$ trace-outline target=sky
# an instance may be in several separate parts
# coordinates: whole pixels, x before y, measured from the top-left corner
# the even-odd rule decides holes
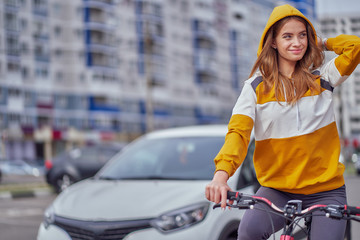
[[[315,0],[316,8],[317,13],[318,17],[329,15],[337,14],[342,15],[349,13],[347,14],[356,14],[360,15],[360,1],[358,0]]]

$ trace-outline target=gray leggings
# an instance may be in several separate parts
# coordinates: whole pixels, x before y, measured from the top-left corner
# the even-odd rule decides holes
[[[303,209],[315,204],[347,204],[345,185],[334,190],[307,195],[299,194],[293,194],[279,191],[271,188],[261,187],[256,194],[257,196],[261,196],[266,198],[279,207],[285,206],[288,200],[294,199],[303,200]],[[259,210],[246,210],[238,229],[238,240],[259,240],[268,239],[272,233],[272,227],[270,219],[270,215],[274,225],[275,232],[283,228],[284,224],[284,218]],[[330,219],[324,216],[313,216],[312,220],[310,238],[312,240],[320,240],[324,239],[329,240],[337,240],[344,239],[346,224],[346,220],[336,220]]]

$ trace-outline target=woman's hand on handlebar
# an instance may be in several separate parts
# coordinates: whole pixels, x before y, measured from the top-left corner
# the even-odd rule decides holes
[[[214,175],[213,179],[206,187],[205,192],[206,198],[210,201],[217,203],[221,203],[221,208],[224,209],[226,208],[227,197],[227,193],[228,191],[232,191],[230,187],[228,186],[227,181],[229,177],[228,173],[224,171],[217,171]],[[231,201],[230,204],[232,204]]]

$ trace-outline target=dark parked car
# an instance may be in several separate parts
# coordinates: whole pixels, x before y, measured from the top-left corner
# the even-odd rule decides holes
[[[354,162],[356,173],[359,177],[360,175],[360,153],[354,153],[352,156],[352,161]]]
[[[72,184],[78,181],[94,176],[99,169],[110,159],[117,153],[121,150],[124,145],[122,144],[101,144],[97,145],[87,146],[79,148],[75,148],[70,151],[66,152],[66,151],[58,155],[51,161],[45,161],[46,173],[46,179],[47,183],[53,186],[56,192],[60,192]]]

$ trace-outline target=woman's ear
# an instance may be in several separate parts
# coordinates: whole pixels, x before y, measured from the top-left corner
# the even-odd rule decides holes
[[[275,41],[273,41],[271,45],[271,46],[273,49],[277,49],[277,47]]]

